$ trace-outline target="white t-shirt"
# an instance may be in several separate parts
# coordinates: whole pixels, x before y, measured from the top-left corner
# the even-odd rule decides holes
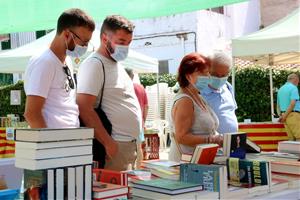
[[[124,69],[121,65],[95,52],[88,57],[79,67],[78,80],[78,86],[77,93],[83,93],[97,96],[96,108],[99,104],[103,80],[103,70],[101,62],[99,59],[101,59],[104,65],[105,71],[105,83],[101,107],[106,114],[112,125],[112,137],[118,141],[129,141],[137,138],[141,130],[141,124],[142,120],[140,107],[134,91],[133,83]]]
[[[67,82],[67,77],[63,69],[64,64],[60,60],[49,48],[40,54],[31,58],[25,72],[25,80],[24,85],[26,96],[31,95],[40,96],[46,99],[42,112],[45,121],[48,128],[72,128],[79,127],[79,118],[78,120],[79,112],[78,107],[76,103],[76,93],[75,89],[71,89],[67,92],[65,88]],[[66,62],[72,74],[73,74],[73,68],[70,59],[67,59]]]

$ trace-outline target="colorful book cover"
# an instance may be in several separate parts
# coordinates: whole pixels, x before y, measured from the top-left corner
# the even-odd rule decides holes
[[[218,147],[219,147],[216,143],[215,145],[211,145],[207,147],[206,146],[200,147],[198,152],[200,153],[199,157],[196,161],[196,163],[201,164],[212,164],[217,153]]]
[[[250,160],[234,158],[229,158],[227,161],[228,175],[229,183],[236,186],[252,187],[262,185],[268,185],[269,183],[269,172],[270,174],[269,167],[269,163],[266,161]]]
[[[220,174],[220,168],[224,167],[223,166],[215,165],[204,165],[188,163],[185,163],[180,165],[180,181],[186,182],[197,183],[198,183],[204,186],[204,190],[218,192],[220,192],[220,178],[223,174]]]
[[[116,171],[104,169],[93,169],[93,181],[108,183],[109,183],[126,186],[128,185],[128,174],[125,172]]]
[[[31,200],[33,199],[46,200],[48,199],[47,190],[47,170],[24,170],[24,200]]]
[[[228,142],[230,149],[229,157],[231,157],[243,159],[246,157],[247,141],[247,134],[245,133],[241,133],[237,134],[232,134],[230,138],[229,136],[229,140]]]

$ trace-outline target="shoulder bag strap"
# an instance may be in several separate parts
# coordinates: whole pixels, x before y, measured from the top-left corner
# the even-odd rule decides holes
[[[94,58],[100,61],[102,66],[103,72],[103,84],[101,90],[101,94],[99,103],[98,107],[101,107],[103,95],[104,88],[105,82],[105,70],[103,62],[99,57],[91,57]]]

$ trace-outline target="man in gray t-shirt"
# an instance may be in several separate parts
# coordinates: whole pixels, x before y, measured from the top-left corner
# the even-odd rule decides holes
[[[122,16],[113,15],[107,17],[104,21],[101,30],[101,44],[98,50],[87,58],[80,66],[78,77],[77,102],[80,110],[80,117],[86,126],[95,128],[95,137],[100,143],[104,145],[107,155],[107,159],[104,168],[121,171],[131,169],[134,165],[136,158],[136,140],[141,129],[141,113],[139,104],[135,94],[133,86],[129,77],[123,67],[119,62],[127,57],[129,44],[132,40],[133,24]],[[105,81],[102,99],[101,107],[106,114],[112,125],[112,134],[110,137],[94,109],[98,106],[105,76]]]

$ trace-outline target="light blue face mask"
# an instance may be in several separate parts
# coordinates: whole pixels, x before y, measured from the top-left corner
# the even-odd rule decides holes
[[[198,76],[197,80],[195,84],[195,86],[199,91],[204,90],[207,86],[208,88],[208,84],[210,83],[210,78],[207,76]]]
[[[76,58],[83,56],[87,51],[88,47],[86,46],[81,46],[77,44],[76,45],[75,47],[72,51],[68,49],[67,48],[66,53],[67,55],[75,58],[78,57]]]
[[[210,77],[210,81],[209,85],[213,88],[217,90],[224,86],[224,85],[227,81],[228,77],[224,77],[220,78],[213,76]]]
[[[127,58],[129,49],[129,46],[121,45],[115,45],[115,48],[114,53],[111,54],[111,56],[116,62],[125,60]]]

